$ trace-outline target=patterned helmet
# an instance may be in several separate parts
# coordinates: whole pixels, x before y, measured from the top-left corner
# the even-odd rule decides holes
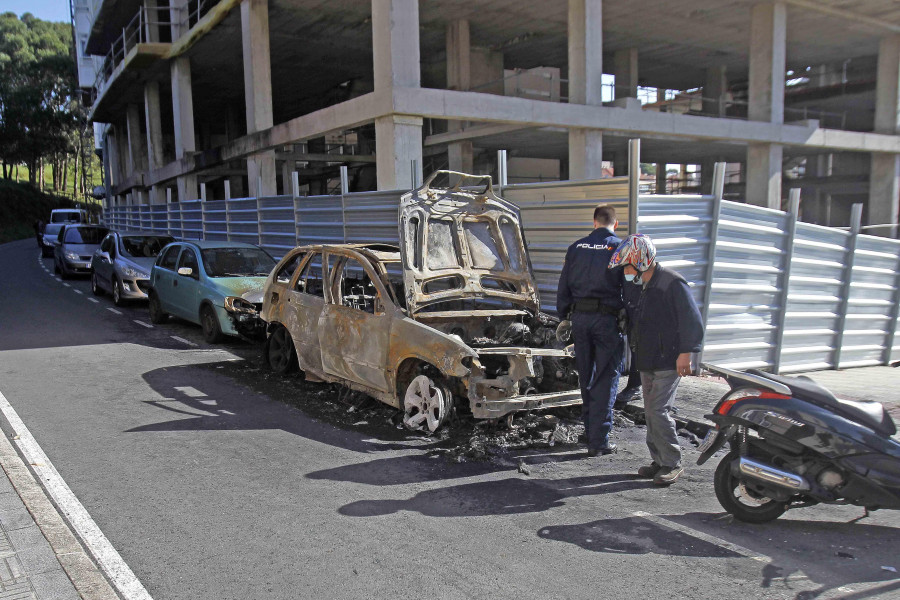
[[[628,236],[619,246],[611,258],[609,263],[608,268],[624,267],[626,265],[630,265],[640,272],[646,271],[654,264],[656,255],[656,249],[650,238],[642,234],[634,234]]]

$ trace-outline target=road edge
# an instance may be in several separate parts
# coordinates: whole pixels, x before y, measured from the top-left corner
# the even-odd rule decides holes
[[[5,431],[0,436],[0,465],[50,546],[63,569],[79,594],[85,600],[121,600],[119,596],[86,551],[76,536],[17,452],[8,438]]]

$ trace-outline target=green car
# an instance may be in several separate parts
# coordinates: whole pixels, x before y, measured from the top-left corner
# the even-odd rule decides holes
[[[149,304],[150,320],[159,325],[172,315],[201,325],[205,339],[210,343],[221,341],[225,335],[259,338],[265,336],[265,324],[258,317],[262,304],[262,291],[267,277],[275,265],[274,259],[259,247],[245,243],[208,241],[185,241],[168,244],[159,254],[150,274]]]

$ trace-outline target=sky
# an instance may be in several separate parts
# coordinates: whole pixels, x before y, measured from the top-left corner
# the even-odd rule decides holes
[[[29,12],[41,20],[70,22],[70,9],[68,0],[0,0],[0,13],[7,12],[12,12],[21,17],[24,13]]]

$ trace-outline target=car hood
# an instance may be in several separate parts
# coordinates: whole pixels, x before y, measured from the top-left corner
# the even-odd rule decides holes
[[[221,293],[225,296],[238,296],[253,303],[262,303],[264,285],[266,281],[267,277],[230,277],[228,278],[215,278],[210,280],[216,288]]]
[[[119,256],[116,261],[119,266],[130,266],[146,273],[150,273],[156,259],[155,257],[130,257],[126,258],[123,256]]]
[[[90,256],[99,248],[99,244],[80,244],[64,243],[62,249],[66,252],[73,252],[81,256]]]
[[[490,299],[503,300],[535,312],[539,311],[540,301],[524,239],[518,207],[494,195],[490,176],[475,176],[449,171],[437,171],[419,188],[401,196],[399,215],[399,234],[407,309],[413,314],[425,307],[447,301],[465,299]],[[456,186],[447,188],[432,187],[435,177],[441,174],[460,179]],[[466,180],[487,183],[477,189],[459,187]]]

